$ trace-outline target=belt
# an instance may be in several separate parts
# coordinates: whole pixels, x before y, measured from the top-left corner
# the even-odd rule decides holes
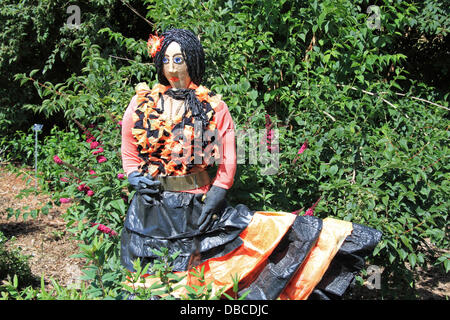
[[[182,176],[156,176],[155,179],[161,182],[161,189],[168,191],[181,191],[195,189],[205,186],[211,182],[209,175],[206,170]]]

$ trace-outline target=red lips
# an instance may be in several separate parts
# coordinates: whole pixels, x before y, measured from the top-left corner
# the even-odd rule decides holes
[[[178,82],[180,79],[179,78],[174,76],[175,77],[172,77],[168,80],[174,82]]]

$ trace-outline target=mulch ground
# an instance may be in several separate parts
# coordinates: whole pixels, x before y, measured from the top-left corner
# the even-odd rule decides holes
[[[40,215],[35,218],[30,216],[24,219],[21,214],[17,220],[15,216],[8,218],[8,208],[19,210],[23,213],[34,209],[38,209],[45,205],[50,200],[48,196],[41,194],[36,195],[31,193],[21,199],[21,190],[34,188],[33,172],[28,172],[20,177],[0,166],[0,231],[8,238],[15,237],[13,241],[8,241],[7,246],[13,246],[20,249],[23,255],[31,256],[29,263],[32,273],[40,279],[43,273],[47,288],[52,287],[51,282],[52,277],[60,284],[65,286],[78,283],[81,273],[81,269],[84,264],[82,259],[70,257],[79,252],[77,241],[73,239],[71,234],[66,231],[65,222],[61,216],[68,206],[64,204],[60,207],[54,205],[47,215]]]

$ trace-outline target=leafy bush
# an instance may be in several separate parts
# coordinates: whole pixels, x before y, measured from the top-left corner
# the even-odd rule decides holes
[[[385,278],[413,286],[406,264],[413,269],[430,263],[442,263],[448,272],[448,258],[435,254],[429,243],[438,248],[448,248],[448,137],[448,91],[442,92],[415,79],[407,72],[409,56],[395,45],[407,31],[444,35],[448,28],[447,20],[442,20],[442,5],[433,19],[438,23],[429,29],[419,21],[436,2],[426,1],[422,4],[413,4],[402,1],[380,1],[380,28],[373,29],[368,23],[368,1],[329,0],[308,2],[247,0],[243,1],[143,1],[148,7],[148,17],[159,32],[171,27],[188,28],[199,34],[206,51],[207,71],[204,84],[224,97],[239,131],[276,129],[279,134],[279,168],[275,174],[264,174],[261,163],[248,163],[250,138],[244,138],[246,161],[239,165],[235,183],[229,195],[232,204],[245,203],[252,209],[302,212],[302,208],[313,208],[319,217],[331,216],[367,225],[382,231],[384,236],[370,261],[385,267]],[[100,224],[120,234],[128,202],[132,195],[126,180],[121,178],[120,139],[120,118],[134,93],[133,86],[142,81],[155,82],[155,70],[146,54],[145,38],[134,40],[110,28],[102,28],[98,33],[108,37],[113,45],[127,54],[125,60],[111,57],[86,34],[73,42],[81,52],[82,70],[57,84],[35,80],[37,69],[15,75],[22,84],[33,83],[43,100],[42,104],[26,106],[30,110],[51,117],[61,113],[68,122],[68,130],[54,128],[43,144],[41,154],[41,173],[55,199],[74,202],[65,217],[69,229],[85,242],[84,253],[91,255],[92,264],[86,276],[92,281],[90,295],[95,296],[109,294],[106,287],[118,279],[118,240],[113,236],[100,239],[94,235]],[[91,150],[94,140],[101,144]],[[98,156],[104,156],[106,161],[100,162]],[[53,161],[56,154],[62,160]],[[101,147],[103,152],[92,154]]]
[[[71,13],[66,11],[72,3],[60,0],[35,1],[29,0],[17,1],[3,0],[0,12],[0,36],[1,40],[0,63],[0,131],[6,135],[13,135],[16,130],[26,131],[36,120],[46,121],[45,114],[35,114],[22,107],[26,105],[39,105],[43,102],[32,82],[21,87],[13,78],[14,74],[22,72],[28,72],[35,69],[40,70],[32,75],[40,81],[57,83],[66,80],[71,74],[80,72],[81,58],[80,54],[82,49],[78,45],[81,39],[88,37],[92,42],[103,45],[105,55],[123,56],[127,51],[120,51],[113,45],[109,45],[108,39],[97,32],[101,28],[107,26],[115,30],[121,30],[124,34],[141,35],[148,34],[145,30],[147,23],[133,13],[122,1],[106,0],[91,2],[81,1],[75,4],[80,7],[81,23],[78,28],[69,28],[68,21]],[[61,126],[65,126],[65,118],[59,113],[51,122]],[[139,10],[144,10],[142,1],[127,1]],[[45,133],[49,131],[44,127]]]
[[[34,283],[36,280],[34,276],[31,271],[29,264],[30,256],[26,256],[21,252],[20,248],[6,248],[6,242],[9,241],[14,242],[14,239],[7,239],[5,235],[0,231],[0,283],[9,279],[16,277],[20,277],[20,283],[16,282],[16,287],[22,288]]]

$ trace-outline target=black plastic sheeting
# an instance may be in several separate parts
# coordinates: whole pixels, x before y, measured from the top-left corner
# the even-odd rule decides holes
[[[169,254],[181,251],[173,264],[173,271],[186,271],[191,267],[192,257],[198,255],[196,263],[201,263],[211,258],[223,256],[241,245],[242,241],[239,235],[245,229],[252,219],[253,211],[241,204],[231,208],[225,200],[222,212],[203,233],[198,231],[197,222],[204,204],[201,200],[202,194],[164,191],[156,196],[152,206],[146,205],[140,194],[136,193],[129,207],[121,237],[121,264],[134,273],[133,261],[140,257],[142,266],[159,258],[151,249],[169,248]],[[301,266],[316,243],[322,229],[322,219],[310,216],[297,216],[293,224],[269,257],[267,263],[248,287],[240,289],[239,295],[249,290],[246,300],[276,300],[283,290]],[[353,231],[344,241],[323,277],[308,299],[331,299],[340,298],[354,280],[354,276],[364,267],[366,256],[370,254],[381,239],[381,232],[363,225],[353,223]]]
[[[250,292],[246,297],[247,300],[275,300],[292,278],[316,243],[322,228],[322,220],[308,216],[298,216],[289,230],[269,257],[267,264],[258,276],[255,281],[253,281],[249,287],[240,290],[239,295],[241,295],[246,291],[250,290]]]
[[[338,299],[342,297],[348,288],[354,281],[354,276],[365,266],[365,259],[373,250],[380,241],[382,236],[381,232],[375,229],[355,223],[353,223],[353,230],[351,234],[347,236],[323,277],[310,295],[309,300],[323,300]]]
[[[146,205],[139,193],[135,194],[128,210],[121,236],[121,262],[124,267],[133,272],[133,261],[139,257],[142,265],[150,263],[159,257],[151,249],[169,248],[169,254],[180,252],[173,264],[173,271],[187,271],[193,253],[199,254],[198,264],[208,259],[225,255],[241,245],[242,241],[239,235],[247,227],[254,213],[244,205],[240,204],[235,207],[230,207],[225,200],[221,214],[208,227],[206,231],[202,233],[198,231],[197,223],[204,204],[201,200],[203,194],[163,191],[155,197],[155,202],[150,206]]]
[[[267,264],[250,286],[240,289],[239,296],[250,289],[252,291],[246,296],[246,300],[272,300],[277,299],[283,290],[301,266],[317,241],[322,227],[322,220],[314,217],[304,216],[298,216],[291,228],[271,255]],[[322,300],[339,299],[353,282],[355,275],[365,266],[365,257],[370,254],[381,239],[381,232],[363,225],[352,223],[353,228],[352,232],[344,241],[321,280],[310,295],[309,300]]]

